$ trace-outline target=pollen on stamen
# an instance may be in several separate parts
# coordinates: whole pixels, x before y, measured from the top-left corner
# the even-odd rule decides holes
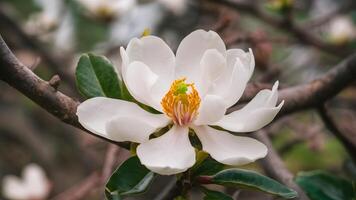
[[[198,109],[200,105],[200,98],[198,93],[193,83],[186,84],[186,78],[181,78],[183,79],[178,79],[173,82],[169,90],[163,98],[161,102],[162,107],[167,116],[171,118],[175,124],[182,126],[186,125],[192,122],[196,117],[198,113]]]

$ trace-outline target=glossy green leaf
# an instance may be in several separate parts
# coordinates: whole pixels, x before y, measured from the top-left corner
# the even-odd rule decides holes
[[[134,156],[125,161],[112,175],[106,185],[106,192],[105,192],[107,199],[111,200],[115,200],[122,199],[123,197],[141,193],[145,192],[148,187],[154,178],[154,173],[150,171],[141,164],[137,156]]]
[[[293,190],[268,177],[264,176],[253,171],[241,169],[229,169],[219,172],[211,177],[211,183],[221,185],[228,186],[232,186],[250,189],[258,190],[275,195],[288,199],[296,197],[297,195],[296,191]]]
[[[211,175],[215,174],[224,169],[224,165],[216,161],[209,157],[208,157],[198,166],[192,170],[192,172],[193,176],[204,175]]]
[[[233,200],[233,198],[229,196],[228,195],[218,191],[209,190],[209,189],[203,187],[201,188],[204,194],[205,194],[204,199],[205,200]]]
[[[188,200],[184,197],[182,196],[178,196],[173,199],[175,200]]]
[[[80,58],[76,70],[76,78],[77,86],[79,90],[85,97],[90,98],[94,97],[103,96],[114,98],[121,98],[122,88],[121,83],[115,70],[114,67],[108,59],[103,56],[99,56],[92,54],[83,54]]]
[[[351,200],[356,199],[356,194],[353,188],[351,181],[331,175],[325,172],[317,170],[318,171],[299,173],[296,179],[297,184],[304,190],[311,200]]]

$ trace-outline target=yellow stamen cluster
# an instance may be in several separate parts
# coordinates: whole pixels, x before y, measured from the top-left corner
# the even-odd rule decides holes
[[[193,121],[197,115],[199,106],[201,100],[197,91],[193,83],[187,84],[186,82],[185,84],[186,78],[181,78],[183,79],[178,79],[173,82],[169,90],[162,100],[161,103],[164,112],[172,119],[175,124],[182,126],[186,125]]]

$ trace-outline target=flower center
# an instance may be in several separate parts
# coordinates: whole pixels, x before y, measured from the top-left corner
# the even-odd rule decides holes
[[[198,109],[201,101],[198,93],[194,86],[193,82],[188,84],[185,82],[187,78],[181,78],[183,79],[178,79],[173,82],[169,90],[162,100],[161,103],[163,110],[166,114],[168,116],[172,119],[174,123],[178,125],[183,126],[188,124],[194,120],[198,113]]]

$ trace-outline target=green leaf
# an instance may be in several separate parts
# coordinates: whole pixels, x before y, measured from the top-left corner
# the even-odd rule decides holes
[[[175,200],[188,200],[184,197],[182,196],[178,196],[173,199]]]
[[[353,188],[352,182],[345,179],[334,176],[322,171],[316,170],[318,171],[299,173],[296,179],[297,184],[304,190],[311,200],[349,200],[356,199],[356,194]]]
[[[293,190],[268,177],[264,176],[253,171],[240,169],[228,169],[220,172],[211,177],[211,183],[220,185],[229,186],[239,187],[244,188],[258,190],[275,195],[288,199],[296,197],[297,195],[296,191]]]
[[[134,156],[125,161],[112,175],[106,185],[106,192],[105,192],[107,199],[112,200],[117,200],[121,199],[125,196],[128,196],[145,192],[148,187],[154,178],[154,173],[150,171],[141,164],[137,156]]]
[[[205,195],[204,198],[204,200],[233,200],[233,198],[221,192],[210,190],[206,188],[202,187],[201,189]]]
[[[90,98],[94,97],[103,96],[114,98],[121,98],[121,93],[122,87],[117,74],[114,67],[108,59],[103,56],[99,56],[92,54],[83,54],[80,58],[76,70],[76,78],[77,86],[79,90],[85,97]]]
[[[193,176],[204,175],[213,175],[220,171],[224,169],[224,165],[216,161],[209,157],[208,157],[197,167],[193,169],[192,174]]]

